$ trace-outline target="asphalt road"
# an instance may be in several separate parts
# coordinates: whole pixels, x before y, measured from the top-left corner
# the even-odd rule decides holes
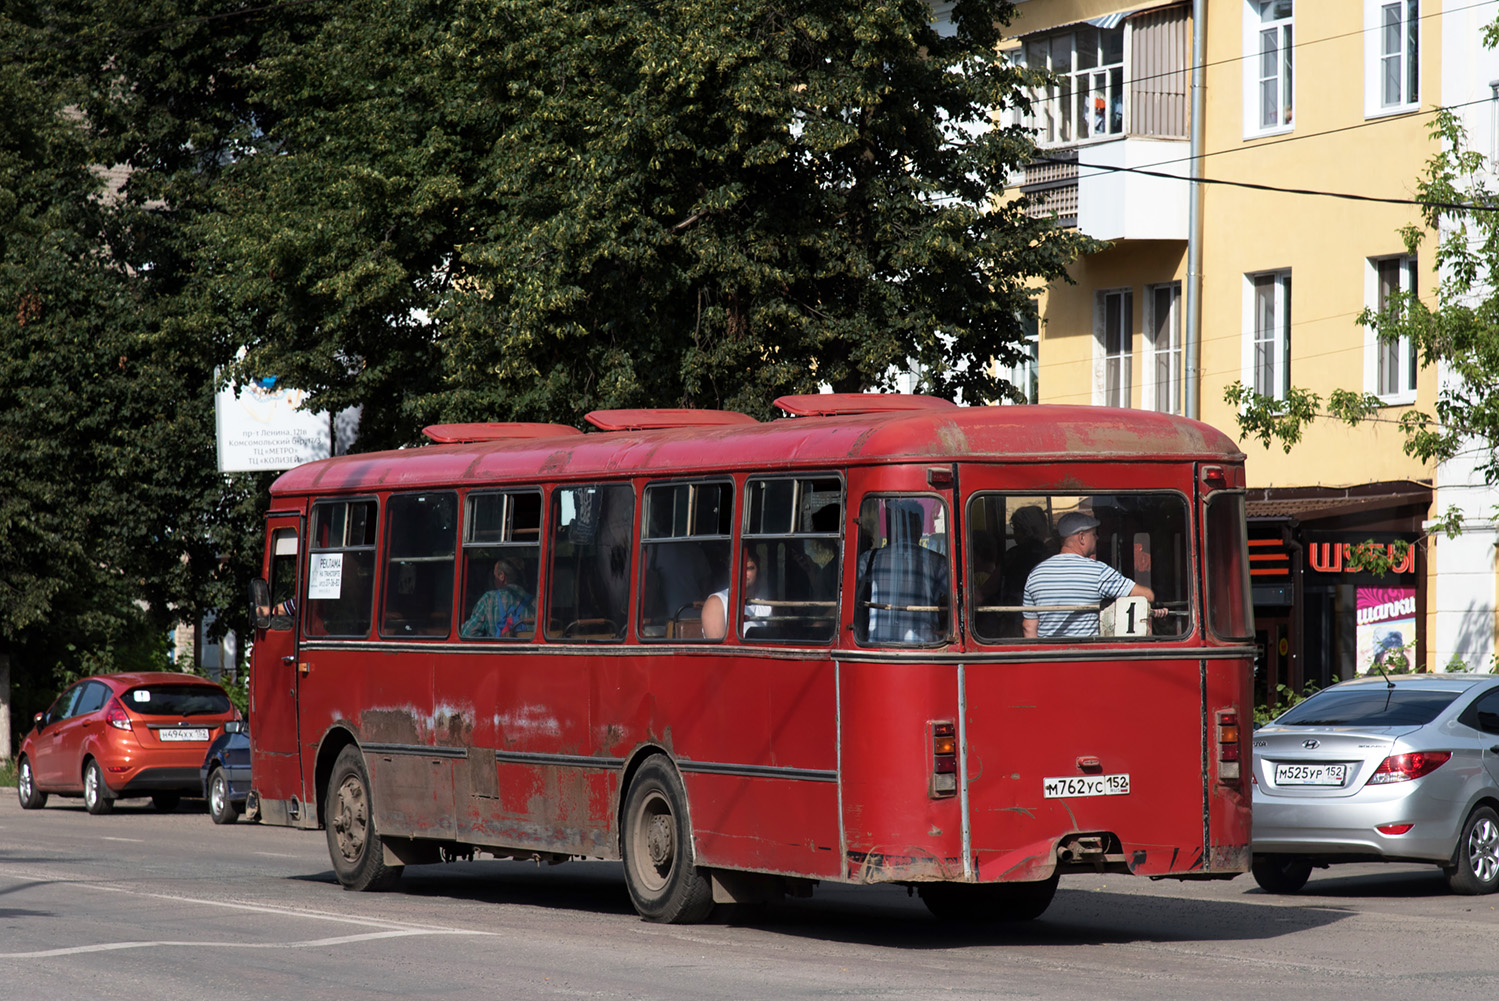
[[[811,899],[789,901],[744,922],[730,917],[687,927],[650,925],[632,913],[617,863],[579,862],[553,867],[490,860],[410,869],[396,893],[345,893],[331,875],[322,834],[254,825],[214,826],[197,801],[162,816],[145,801],[126,801],[110,816],[90,817],[78,801],[55,799],[42,811],[22,812],[11,788],[0,790],[0,999],[380,999],[387,998],[524,999],[585,998],[656,999],[944,998],[1141,999],[1450,999],[1499,997],[1499,897],[1451,897],[1435,868],[1363,865],[1320,871],[1297,897],[1272,898],[1245,876],[1230,882],[1176,884],[1112,876],[1064,878],[1053,906],[1039,921],[1017,926],[955,928],[937,923],[902,888],[822,885]]]

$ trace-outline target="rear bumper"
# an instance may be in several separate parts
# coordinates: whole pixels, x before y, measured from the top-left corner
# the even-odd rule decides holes
[[[1336,857],[1340,856],[1442,862],[1452,858],[1463,818],[1459,805],[1418,795],[1382,797],[1361,802],[1358,796],[1338,801],[1259,796],[1253,802],[1253,851],[1258,854],[1277,853]],[[1376,827],[1398,823],[1412,823],[1411,831],[1401,835],[1382,835]]]
[[[192,796],[201,795],[201,783],[199,779],[199,770],[195,767],[156,767],[139,770],[122,785],[117,787],[111,783],[107,775],[106,782],[116,797],[126,797],[149,794],[154,792],[173,791]]]

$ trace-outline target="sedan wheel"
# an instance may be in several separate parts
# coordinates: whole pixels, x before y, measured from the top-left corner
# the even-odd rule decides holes
[[[209,811],[214,824],[232,824],[239,819],[239,810],[231,803],[227,781],[223,768],[215,768],[209,778]]]
[[[1281,894],[1295,893],[1304,887],[1310,876],[1312,865],[1298,856],[1290,855],[1257,854],[1253,857],[1251,870],[1254,879],[1261,888],[1270,893]]]
[[[22,809],[38,809],[45,806],[48,798],[47,794],[37,789],[29,759],[23,757],[20,761],[18,768],[18,795]]]
[[[1475,809],[1464,826],[1454,859],[1455,867],[1448,874],[1449,887],[1456,893],[1467,895],[1487,894],[1499,890],[1499,814],[1489,807],[1482,806]]]
[[[96,761],[91,760],[85,765],[84,776],[84,797],[87,813],[94,815],[106,814],[112,811],[115,801],[109,794],[109,790],[103,779],[102,772]]]

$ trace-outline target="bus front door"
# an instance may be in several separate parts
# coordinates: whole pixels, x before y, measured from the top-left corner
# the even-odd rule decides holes
[[[300,609],[297,605],[301,542],[304,535],[301,515],[273,515],[268,518],[266,565],[273,609],[269,628],[256,631],[250,681],[252,784],[259,797],[264,819],[271,823],[287,823],[290,802],[303,800],[299,747],[297,699],[297,664]]]

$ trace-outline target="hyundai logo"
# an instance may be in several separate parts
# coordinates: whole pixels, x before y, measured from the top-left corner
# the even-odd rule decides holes
[[[1303,747],[1307,749],[1314,749],[1320,746],[1320,741],[1314,738],[1303,741]]]

